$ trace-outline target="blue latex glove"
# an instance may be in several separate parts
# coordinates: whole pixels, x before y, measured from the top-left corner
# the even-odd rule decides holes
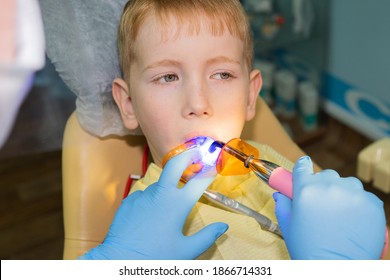
[[[228,226],[223,223],[215,223],[207,226],[192,236],[184,236],[182,232],[184,223],[191,210],[202,194],[214,178],[214,174],[200,173],[186,183],[183,188],[176,188],[183,172],[192,161],[198,156],[198,152],[195,148],[180,154],[169,161],[166,165],[158,181],[148,187],[143,191],[136,191],[123,201],[116,214],[107,236],[102,244],[86,253],[79,259],[194,259],[206,250],[227,230]]]
[[[293,200],[279,193],[274,194],[276,205],[276,215],[289,252],[292,259],[379,259],[384,245],[386,225],[383,202],[371,193],[365,191],[360,181],[354,177],[342,178],[334,170],[325,170],[313,175],[313,166],[310,157],[302,157],[297,162],[293,171]]]

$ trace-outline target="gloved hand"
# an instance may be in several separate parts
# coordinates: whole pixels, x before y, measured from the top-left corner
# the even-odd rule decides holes
[[[106,237],[103,243],[85,254],[79,259],[194,259],[210,247],[215,241],[220,236],[226,231],[228,226],[223,223],[215,223],[207,226],[197,233],[191,236],[183,236],[182,231],[184,223],[194,205],[214,178],[214,174],[199,173],[181,188],[176,188],[183,172],[199,153],[195,148],[182,153],[170,160],[166,165],[158,181],[148,187],[143,191],[134,192],[123,201],[116,214]]]
[[[354,177],[342,178],[334,170],[325,170],[313,175],[313,166],[310,157],[302,157],[297,161],[293,171],[293,200],[279,193],[273,194],[276,202],[276,215],[289,252],[292,259],[379,259],[383,248],[385,239],[386,223],[383,206],[383,202],[371,193],[365,191],[360,181]]]

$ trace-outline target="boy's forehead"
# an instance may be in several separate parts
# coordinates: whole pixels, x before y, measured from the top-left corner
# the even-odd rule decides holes
[[[224,56],[220,53],[230,53],[229,57],[234,53],[235,60],[240,60],[244,55],[244,50],[243,41],[239,38],[231,34],[226,28],[217,33],[212,31],[212,22],[206,17],[198,20],[196,25],[189,19],[185,20],[181,20],[174,17],[161,21],[157,18],[152,16],[148,16],[140,27],[140,29],[134,43],[133,52],[133,62],[140,61],[139,59],[150,61],[157,57],[161,57],[167,54],[175,54],[182,49],[188,49],[182,44],[188,44],[188,42],[192,42],[196,44],[192,39],[187,40],[186,38],[194,37],[202,41],[202,53],[206,53],[213,56],[208,50],[213,49],[216,41],[210,42],[214,36],[218,43],[222,41],[225,46],[227,41],[230,48],[219,48],[219,56]],[[177,47],[181,48],[178,51]]]
[[[164,17],[153,11],[149,11],[139,23],[133,38],[133,42],[130,49],[131,55],[130,63],[127,66],[133,67],[135,62],[141,62],[141,58],[149,60],[148,56],[156,57],[157,48],[159,53],[167,51],[170,53],[175,52],[176,45],[171,43],[177,40],[181,40],[185,37],[199,37],[201,41],[208,36],[212,40],[212,36],[219,41],[228,39],[229,43],[224,42],[223,46],[230,45],[228,49],[234,52],[235,60],[244,60],[247,67],[251,65],[250,53],[248,41],[241,37],[245,32],[243,27],[236,22],[229,21],[223,16],[219,16],[211,17],[210,15],[201,13],[193,16],[183,16],[172,13],[165,14]],[[203,46],[210,45],[208,41],[203,43]],[[169,43],[171,48],[169,49]]]
[[[232,36],[229,32],[216,36],[212,35],[207,24],[201,25],[199,31],[195,32],[191,29],[190,23],[180,24],[176,21],[171,21],[172,26],[167,26],[160,24],[155,19],[149,18],[144,23],[134,43],[132,64],[130,64],[131,72],[143,73],[148,69],[153,69],[158,66],[178,65],[182,64],[187,65],[196,61],[196,65],[210,65],[222,62],[236,63],[238,65],[247,66],[244,49],[244,44],[239,38]],[[230,48],[225,48],[226,44]],[[192,54],[189,58],[188,53]]]
[[[244,57],[248,68],[251,68],[253,55],[253,44],[248,19],[239,1],[209,0],[185,0],[181,1],[164,1],[157,5],[152,1],[145,1],[151,5],[143,6],[144,1],[130,1],[135,5],[129,5],[125,11],[121,18],[119,30],[118,43],[120,53],[121,67],[125,77],[128,78],[129,73],[128,71],[134,62],[138,60],[138,56],[145,52],[142,48],[149,47],[150,50],[158,46],[151,46],[147,43],[161,44],[175,39],[200,35],[207,38],[211,33],[210,39],[221,39],[229,37],[242,43]]]
[[[164,17],[158,16],[155,13],[149,12],[144,21],[141,25],[138,34],[145,32],[153,35],[151,36],[160,36],[161,41],[164,41],[178,38],[180,36],[195,36],[202,32],[207,31],[216,36],[220,36],[227,32],[229,32],[222,19],[213,19],[201,14],[196,17],[186,17],[178,16],[172,13],[167,14]]]

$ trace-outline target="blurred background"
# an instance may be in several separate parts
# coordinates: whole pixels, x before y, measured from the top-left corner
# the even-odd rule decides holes
[[[390,80],[387,76],[390,71],[390,37],[386,35],[390,27],[390,20],[387,14],[390,9],[390,2],[386,0],[367,1],[363,0],[241,0],[250,17],[254,37],[255,57],[254,66],[262,71],[264,85],[261,94],[278,117],[289,134],[298,144],[320,167],[335,169],[343,176],[357,176],[358,156],[361,151],[378,140],[390,137]],[[75,109],[75,96],[60,79],[49,59],[46,59],[46,67],[37,73],[31,90],[21,107],[11,134],[0,152],[0,259],[61,259],[63,247],[61,152],[63,132],[67,119]],[[387,172],[387,184],[376,185],[367,180],[364,185],[366,189],[378,195],[385,203],[386,218],[390,221],[390,166]],[[386,152],[390,163],[390,151]]]

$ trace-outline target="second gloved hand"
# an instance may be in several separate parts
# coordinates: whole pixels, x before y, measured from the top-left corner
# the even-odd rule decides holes
[[[327,170],[314,174],[312,163],[309,157],[303,157],[297,161],[293,171],[293,200],[279,193],[274,194],[276,205],[276,215],[289,252],[292,259],[379,259],[384,246],[386,225],[383,202],[371,193],[365,191],[360,181],[354,177],[342,178],[333,170]]]
[[[194,259],[210,247],[227,229],[227,225],[223,223],[211,224],[192,236],[184,236],[182,230],[186,219],[195,204],[215,176],[199,173],[181,188],[176,188],[183,172],[197,155],[197,149],[191,149],[171,159],[166,165],[158,181],[150,186],[144,191],[136,191],[123,201],[116,214],[107,236],[102,244],[83,255],[80,259]]]

